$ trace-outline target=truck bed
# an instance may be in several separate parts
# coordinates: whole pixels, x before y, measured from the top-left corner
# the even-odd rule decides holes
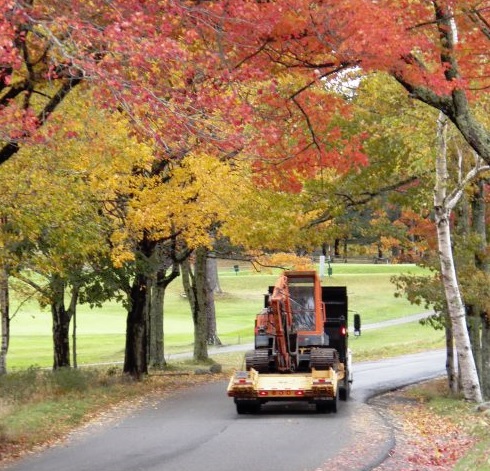
[[[331,368],[328,370],[314,370],[310,373],[292,373],[288,374],[266,373],[259,373],[253,369],[249,371],[238,371],[232,376],[227,389],[228,396],[238,398],[261,399],[265,402],[271,400],[277,400],[334,399],[337,394],[337,390],[338,382],[344,378],[344,374],[343,369],[335,371]]]

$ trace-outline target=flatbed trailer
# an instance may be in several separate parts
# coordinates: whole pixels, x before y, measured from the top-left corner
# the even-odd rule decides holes
[[[345,379],[345,372],[342,364],[337,372],[332,368],[325,370],[313,370],[309,373],[293,373],[289,374],[273,373],[259,373],[253,368],[248,371],[237,371],[230,380],[227,390],[228,396],[233,397],[239,414],[245,413],[258,412],[262,405],[270,401],[301,401],[315,404],[318,411],[323,412],[329,411],[337,412],[339,396],[339,384]]]

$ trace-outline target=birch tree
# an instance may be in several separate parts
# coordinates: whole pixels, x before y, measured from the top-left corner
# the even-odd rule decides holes
[[[448,120],[446,116],[441,113],[437,123],[438,149],[436,160],[436,180],[434,192],[434,207],[440,258],[441,273],[448,309],[453,331],[461,379],[462,391],[465,399],[476,402],[482,402],[482,395],[475,362],[472,352],[466,321],[466,313],[458,283],[451,245],[451,237],[450,218],[452,210],[460,199],[465,186],[480,173],[490,169],[489,165],[483,165],[482,160],[476,155],[474,168],[467,173],[453,190],[449,191],[448,185],[447,152],[447,134]]]

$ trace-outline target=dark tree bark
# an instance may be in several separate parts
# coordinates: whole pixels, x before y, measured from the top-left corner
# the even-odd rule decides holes
[[[222,293],[221,286],[220,288],[217,266],[217,261],[215,256],[210,254],[207,258],[207,270],[206,281],[207,303],[206,315],[207,317],[207,341],[208,345],[220,345],[222,344],[218,336],[216,318],[215,299],[215,293]]]
[[[448,312],[445,312],[445,331],[446,353],[446,370],[448,381],[448,386],[450,390],[453,394],[457,393],[459,389],[459,383],[455,359],[454,339],[452,331],[451,322]]]
[[[67,310],[65,304],[66,281],[56,275],[52,277],[50,284],[51,298],[51,308],[53,324],[52,327],[54,356],[53,369],[57,369],[71,366],[70,361],[70,347],[69,336],[70,324],[72,317],[76,315],[76,309],[78,301],[79,287],[75,285],[72,289],[70,303]],[[76,340],[73,352],[75,365],[76,365]]]
[[[125,355],[123,371],[138,380],[144,375],[148,374],[148,346],[149,314],[151,290],[152,274],[150,261],[156,246],[156,242],[149,240],[146,236],[139,242],[137,250],[136,271],[133,281],[129,290],[129,302],[127,319],[126,324],[126,336]]]
[[[65,367],[70,367],[69,326],[70,328],[70,312],[66,310],[64,302],[65,288],[65,281],[55,275],[51,281],[51,301],[52,323],[53,344],[54,354],[53,369],[57,369]]]
[[[195,250],[195,254],[194,273],[188,260],[182,263],[181,262],[182,272],[183,287],[190,304],[194,327],[194,360],[199,361],[208,360],[207,341],[208,330],[207,313],[207,283],[206,279],[207,249],[202,247]]]
[[[488,313],[484,313],[482,321],[482,330],[481,335],[482,347],[481,351],[482,355],[481,383],[482,391],[485,400],[490,400],[490,319]]]
[[[72,355],[73,367],[76,368],[78,367],[77,360],[77,319],[76,312],[78,301],[79,291],[79,287],[80,286],[76,285],[72,287],[71,294],[71,299],[68,311],[69,316],[72,321]]]
[[[153,279],[151,294],[150,319],[149,352],[149,365],[153,368],[162,368],[166,366],[164,351],[164,303],[166,288],[179,274],[179,268],[177,263],[169,259],[160,248],[156,251],[159,253],[159,267]],[[173,269],[168,273],[170,267]]]
[[[467,322],[471,345],[476,367],[481,382],[482,362],[481,337],[481,319],[479,311],[477,307],[473,305],[466,305],[467,317]]]
[[[147,334],[148,312],[148,286],[151,280],[146,274],[137,274],[133,281],[130,294],[130,305],[128,311],[126,326],[126,336],[125,357],[123,371],[136,379],[140,379],[144,375],[148,373],[147,352]]]
[[[151,285],[151,296],[149,312],[149,331],[148,340],[149,353],[148,355],[149,367],[159,369],[166,367],[166,363],[164,355],[164,325],[163,321],[165,288],[165,286],[159,283],[159,279],[164,278],[164,270],[159,270],[153,279]]]
[[[207,259],[208,251],[205,247],[196,248],[195,277],[194,275],[195,285],[196,301],[195,305],[197,309],[193,314],[194,326],[194,359],[198,361],[208,360],[207,342],[208,332],[207,312],[208,306],[207,271]]]
[[[488,274],[490,269],[486,254],[487,250],[486,207],[486,197],[485,190],[487,182],[485,179],[480,179],[476,184],[471,203],[472,209],[472,227],[473,231],[478,237],[479,245],[475,253],[475,268]],[[479,354],[476,358],[483,398],[490,399],[490,341],[488,313],[483,308],[479,308],[475,315],[474,324],[478,318],[478,330],[474,326],[475,334],[474,342],[478,345],[474,349]]]
[[[0,305],[1,327],[1,336],[0,359],[0,375],[7,373],[7,359],[10,337],[9,297],[8,274],[8,270],[3,264],[0,268]]]

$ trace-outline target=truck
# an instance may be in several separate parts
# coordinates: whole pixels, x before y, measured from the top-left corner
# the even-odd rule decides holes
[[[284,271],[274,286],[270,286],[264,300],[264,308],[256,315],[254,334],[254,349],[245,353],[244,369],[235,372],[230,379],[227,389],[227,395],[233,398],[238,414],[259,412],[262,405],[270,401],[305,401],[315,405],[318,412],[337,412],[339,401],[348,399],[353,378],[351,367],[351,353],[348,347],[348,299],[346,286],[322,286],[317,271]],[[354,335],[360,335],[360,315],[354,314]]]

